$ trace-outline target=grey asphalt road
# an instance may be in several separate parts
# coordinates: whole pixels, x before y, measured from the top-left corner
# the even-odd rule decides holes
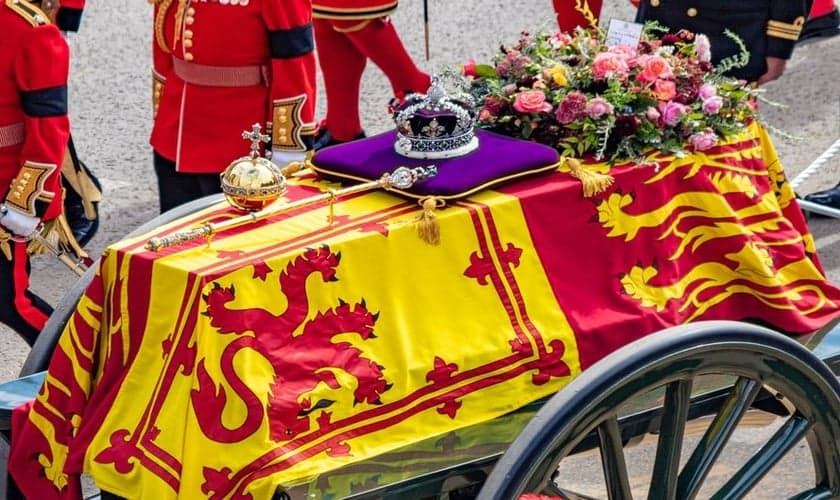
[[[147,2],[122,0],[88,0],[81,31],[71,39],[72,56],[70,112],[77,151],[101,179],[105,193],[101,208],[101,229],[87,249],[96,256],[107,246],[157,214],[156,190],[148,140],[151,118],[151,7]],[[419,0],[405,0],[393,19],[408,49],[423,69],[433,73],[474,58],[488,62],[500,43],[512,43],[521,31],[549,30],[555,27],[550,0],[523,0],[516,2],[497,0],[429,0],[430,59],[424,57],[423,6]],[[761,110],[790,179],[796,176],[840,137],[840,38],[799,47],[782,80],[766,85]],[[393,128],[385,107],[391,95],[385,77],[374,65],[369,65],[362,83],[362,106],[364,127],[370,135]],[[33,289],[53,303],[57,303],[74,281],[76,276],[47,256],[33,259]],[[809,224],[817,239],[819,255],[832,282],[840,283],[840,220],[812,219]],[[12,332],[0,324],[0,381],[15,377],[28,351],[27,346]],[[798,188],[802,194],[833,185],[840,177],[840,157],[835,158]],[[633,19],[633,11],[627,0],[606,0],[602,18]],[[799,463],[785,468],[792,476],[801,475],[804,470]],[[319,101],[319,111],[323,110],[323,98]]]

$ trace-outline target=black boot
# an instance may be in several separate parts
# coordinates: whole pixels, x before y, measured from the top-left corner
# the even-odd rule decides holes
[[[840,34],[840,13],[837,8],[830,12],[821,16],[813,18],[807,20],[798,39],[798,43],[809,41],[816,41],[822,39],[829,38]]]
[[[804,196],[804,200],[821,205],[837,209],[840,209],[840,183],[832,188],[825,190],[812,193]]]
[[[64,188],[65,194],[63,209],[65,217],[76,241],[83,247],[95,236],[99,226],[99,217],[98,202],[92,202],[95,215],[93,219],[88,218],[81,196],[66,179],[62,175],[62,183]],[[101,192],[101,185],[96,177],[85,168],[97,189]]]

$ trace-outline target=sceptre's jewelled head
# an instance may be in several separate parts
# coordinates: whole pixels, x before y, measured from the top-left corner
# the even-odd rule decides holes
[[[404,101],[395,111],[393,116],[397,130],[397,139],[394,148],[397,153],[410,158],[444,159],[461,156],[477,149],[478,139],[474,133],[475,112],[473,98],[467,94],[448,95],[441,77],[435,75],[426,94],[409,94]]]
[[[260,124],[254,124],[250,132],[244,130],[242,137],[251,141],[251,153],[247,156],[241,157],[230,163],[220,175],[222,190],[228,203],[240,209],[251,212],[261,210],[278,199],[286,193],[286,180],[279,168],[269,160],[259,155],[260,142],[267,142],[271,137],[260,133]]]

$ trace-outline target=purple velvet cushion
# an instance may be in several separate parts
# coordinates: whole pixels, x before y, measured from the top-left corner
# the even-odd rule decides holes
[[[463,156],[449,159],[417,159],[407,158],[394,151],[397,131],[391,131],[368,138],[321,149],[312,157],[313,169],[327,177],[360,181],[374,180],[400,166],[410,167],[436,165],[439,171],[436,176],[419,183],[403,193],[410,196],[421,197],[432,195],[444,198],[459,198],[500,183],[526,175],[555,170],[559,155],[553,148],[540,144],[512,138],[477,129],[475,133],[480,140],[478,149]]]

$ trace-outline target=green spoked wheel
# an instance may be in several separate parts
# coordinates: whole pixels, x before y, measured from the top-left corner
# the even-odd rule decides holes
[[[840,498],[840,385],[832,372],[813,354],[791,338],[762,327],[739,322],[715,321],[678,326],[653,334],[620,349],[589,368],[545,404],[503,455],[482,487],[479,500],[516,499],[527,493],[564,498],[581,498],[563,485],[558,473],[587,439],[600,451],[603,490],[610,499],[632,499],[638,478],[631,482],[619,409],[657,390],[661,394],[658,423],[658,438],[651,461],[647,499],[688,499],[697,498],[718,458],[741,420],[762,393],[783,401],[788,413],[779,429],[749,458],[740,462],[711,492],[704,488],[702,496],[718,499],[742,498],[766,476],[774,472],[791,449],[803,442],[807,443],[814,468],[813,482],[792,497],[797,499]],[[709,425],[692,449],[686,445],[685,429],[697,397],[692,399],[694,382],[706,376],[724,376],[733,383],[726,385]]]

